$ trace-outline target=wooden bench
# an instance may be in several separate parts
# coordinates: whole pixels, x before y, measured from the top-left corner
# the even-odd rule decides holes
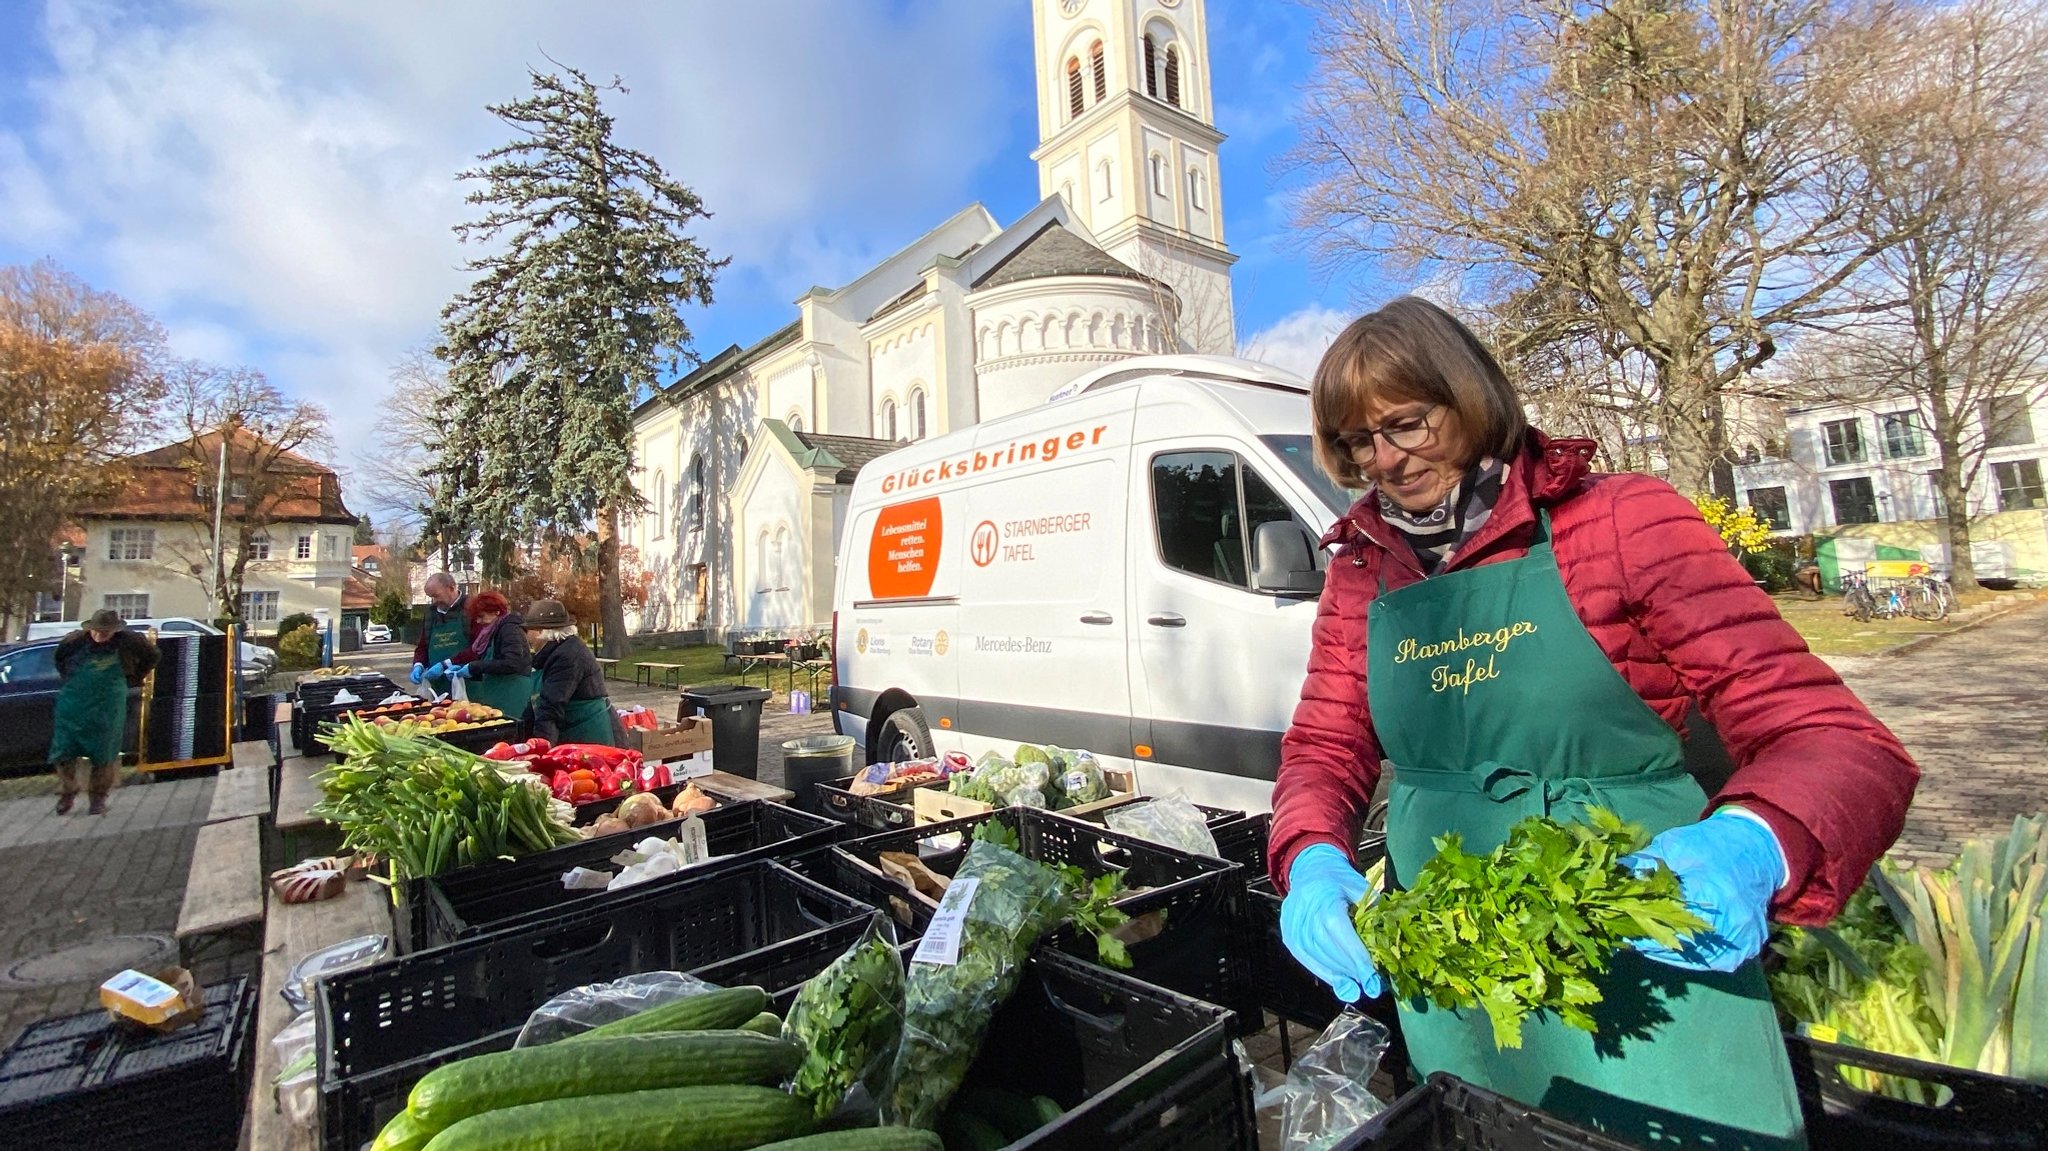
[[[220,770],[217,774],[206,823],[211,824],[247,817],[268,815],[271,810],[270,782],[271,752],[266,742],[238,742],[232,747],[234,766]]]
[[[680,682],[680,674],[685,665],[677,663],[647,662],[635,666],[635,683],[650,686],[678,686]],[[661,672],[663,681],[661,685],[656,685],[653,678],[656,670]]]
[[[176,933],[183,965],[190,969],[198,959],[255,950],[261,931],[265,908],[260,817],[247,815],[204,824],[195,842]]]
[[[596,657],[596,662],[600,665],[602,678],[609,680],[614,678],[613,670],[622,661],[616,658]]]

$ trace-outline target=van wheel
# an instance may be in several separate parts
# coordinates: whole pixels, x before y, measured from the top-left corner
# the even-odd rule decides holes
[[[931,757],[934,753],[930,728],[920,708],[911,707],[892,712],[883,724],[878,736],[876,762],[900,762]]]

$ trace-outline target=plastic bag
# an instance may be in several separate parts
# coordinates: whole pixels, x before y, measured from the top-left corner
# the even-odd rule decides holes
[[[280,1112],[291,1126],[312,1130],[316,1119],[319,1100],[315,1013],[305,1012],[286,1025],[271,1041],[276,1052],[280,1070],[273,1083]]]
[[[1044,790],[1034,786],[1021,786],[1004,793],[1004,806],[1022,806],[1043,809],[1050,808]]]
[[[1256,1103],[1263,1121],[1278,1112],[1282,1151],[1321,1151],[1334,1146],[1388,1106],[1366,1088],[1390,1044],[1384,1025],[1347,1006],[1290,1068],[1283,1083],[1260,1093]]]
[[[718,986],[681,972],[665,971],[630,975],[617,980],[578,987],[562,993],[547,1001],[530,1015],[513,1046],[530,1047],[555,1042],[677,1000],[717,990]]]
[[[804,1044],[806,1055],[793,1076],[792,1093],[810,1103],[821,1122],[837,1114],[863,1126],[873,1126],[876,1101],[895,1056],[903,1028],[904,975],[902,961],[877,914],[856,943],[800,988],[784,1022],[784,1034]]]
[[[1158,798],[1128,804],[1108,810],[1103,818],[1112,830],[1200,855],[1214,857],[1219,856],[1219,848],[1202,812],[1179,791]]]
[[[1048,745],[1045,751],[1050,760],[1053,779],[1060,796],[1058,807],[1065,808],[1109,798],[1110,791],[1099,764],[1092,754],[1085,750],[1072,751]]]
[[[1040,937],[1058,925],[1071,907],[1057,872],[994,842],[978,839],[971,844],[915,954],[905,979],[904,1032],[890,1078],[883,1114],[889,1124],[933,1128],[975,1060],[991,1019],[1021,982],[1029,952]]]
[[[366,935],[347,940],[311,953],[291,968],[278,991],[294,1012],[303,1012],[310,1006],[316,982],[324,976],[369,966],[381,962],[391,955],[391,939],[385,935]]]

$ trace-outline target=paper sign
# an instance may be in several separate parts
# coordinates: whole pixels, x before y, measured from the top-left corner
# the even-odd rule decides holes
[[[684,867],[705,861],[709,856],[707,835],[703,821],[699,816],[693,815],[684,820],[677,830],[676,840]]]
[[[925,933],[913,957],[913,961],[935,965],[950,966],[957,963],[962,934],[968,911],[979,885],[978,877],[953,880],[939,905],[939,909]]]

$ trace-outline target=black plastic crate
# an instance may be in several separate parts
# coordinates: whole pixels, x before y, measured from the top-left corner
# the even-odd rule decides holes
[[[946,787],[944,779],[931,780],[884,792],[867,795],[854,794],[850,786],[857,775],[836,780],[816,783],[814,788],[821,814],[872,831],[891,831],[911,827],[915,822],[912,794],[921,787]]]
[[[1400,1097],[1389,1107],[1336,1145],[1335,1151],[1592,1151],[1635,1151],[1634,1146],[1587,1129],[1441,1072],[1431,1075],[1425,1083]]]
[[[1233,1052],[1229,1009],[1197,1000],[1043,947],[1034,954],[1016,993],[994,1016],[979,1055],[955,1098],[957,1103],[981,1086],[1025,1096],[1046,1095],[1068,1110],[1059,1119],[1014,1145],[1040,1151],[1256,1151],[1258,1145],[1249,1074]]]
[[[1266,872],[1266,855],[1265,846],[1270,827],[1270,813],[1248,814],[1242,810],[1220,808],[1195,804],[1218,847],[1218,857],[1245,867],[1247,880]],[[1108,827],[1108,814],[1118,808],[1103,808],[1076,817]]]
[[[2037,1151],[2048,1146],[2048,1086],[1791,1035],[1787,1039],[1792,1068],[1807,1124],[1810,1151]],[[1921,1081],[1947,1089],[1945,1101],[1939,1106],[1917,1104],[1861,1090],[1843,1079],[1843,1068],[1854,1068]]]
[[[575,811],[573,822],[575,826],[588,826],[604,815],[614,813],[631,793],[595,800],[574,805]],[[691,781],[684,779],[679,779],[670,785],[650,789],[650,793],[660,799],[664,806],[672,806],[677,796],[681,794]]]
[[[355,675],[302,680],[294,692],[291,732],[294,745],[302,755],[323,753],[327,750],[325,744],[316,742],[319,724],[332,721],[350,710],[374,708],[395,692],[404,692],[398,683],[376,672]],[[330,701],[345,688],[364,702],[336,706]]]
[[[326,1151],[360,1151],[403,1107],[414,1084],[429,1071],[455,1060],[511,1048],[531,1008],[510,1025],[391,1065],[334,1080],[322,1079],[320,1106],[321,1147]],[[753,951],[689,970],[696,976],[720,987],[759,985],[776,997],[778,1013],[786,1012],[798,986],[818,973],[860,938],[875,913],[868,911],[857,918],[800,936],[778,946]],[[557,990],[667,967],[653,966],[608,971],[577,980]]]
[[[252,1070],[256,1019],[255,988],[247,979],[237,978],[204,988],[205,1011],[197,1022],[165,1035],[112,1022],[103,1010],[46,1020],[23,1031],[0,1058],[0,1143],[49,1151],[155,1146],[228,1151],[239,1139]]]
[[[1282,899],[1268,878],[1262,875],[1252,879],[1247,884],[1248,942],[1261,1005],[1282,1019],[1319,1031],[1334,1019],[1343,1006],[1327,986],[1310,974],[1285,947],[1280,934],[1279,916]]]
[[[1136,978],[1238,1011],[1242,1030],[1256,1030],[1261,1023],[1251,958],[1246,953],[1244,873],[1240,866],[1117,833],[1094,823],[1038,809],[1019,807],[852,840],[834,847],[818,874],[828,883],[889,913],[910,937],[923,933],[936,905],[878,869],[879,856],[885,851],[916,854],[930,870],[951,876],[965,857],[968,839],[978,825],[997,816],[1017,831],[1024,856],[1044,863],[1073,865],[1091,877],[1120,870],[1130,886],[1149,889],[1117,900],[1117,906],[1135,918],[1159,910],[1167,913],[1161,934],[1128,947]],[[1058,948],[1093,959],[1095,941],[1067,925],[1052,937]]]
[[[611,870],[610,858],[646,837],[672,838],[683,821],[674,820],[567,845],[515,859],[473,867],[423,880],[417,889],[422,899],[420,947],[429,947],[631,895],[640,885],[616,892],[567,890],[561,883],[562,874],[574,867]],[[711,859],[651,884],[667,883],[764,858],[787,859],[825,848],[839,837],[843,824],[776,803],[755,800],[732,803],[701,814]]]
[[[649,884],[571,910],[321,980],[316,995],[322,1083],[358,1076],[521,1026],[532,1010],[563,989],[643,971],[694,971],[801,940],[816,931],[871,918],[873,909],[769,861],[757,861],[703,875]]]

